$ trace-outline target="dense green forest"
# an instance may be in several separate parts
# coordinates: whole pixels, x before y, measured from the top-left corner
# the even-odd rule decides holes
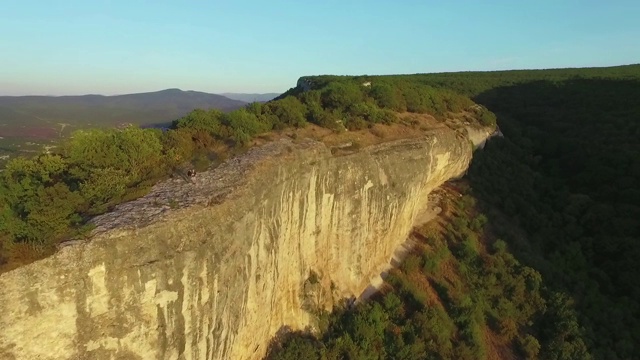
[[[376,83],[380,81],[387,81],[395,83],[404,81],[416,84],[426,85],[444,90],[448,90],[474,98],[479,95],[500,87],[507,87],[539,81],[544,81],[550,83],[556,83],[568,80],[589,79],[624,80],[637,80],[640,71],[640,64],[609,67],[548,69],[540,70],[511,70],[503,71],[432,73],[428,74],[398,75],[392,75],[374,76],[366,75],[354,77],[326,75],[301,78],[310,84],[312,88],[321,88],[332,82],[354,79],[359,81]]]
[[[476,106],[468,97],[449,91],[410,81],[388,81],[366,87],[357,79],[352,78],[334,82],[307,92],[292,92],[266,104],[252,103],[241,109],[226,113],[216,110],[194,110],[185,116],[174,121],[170,129],[143,129],[133,126],[122,129],[77,131],[59,147],[31,158],[21,157],[9,161],[0,175],[0,270],[6,270],[51,254],[59,242],[72,238],[82,236],[91,230],[90,217],[107,211],[118,204],[145,195],[156,181],[172,176],[180,176],[186,168],[194,167],[200,172],[247,147],[253,138],[266,132],[288,128],[299,128],[311,123],[340,132],[350,130],[365,130],[376,124],[392,124],[399,121],[399,113],[408,112],[430,114],[443,120],[451,113],[466,112],[488,124],[495,124],[495,116],[484,108]]]
[[[466,94],[496,114],[504,137],[493,140],[475,156],[468,174],[469,193],[480,202],[493,233],[501,239],[492,248],[511,249],[513,261],[525,267],[524,273],[541,275],[540,291],[517,299],[509,298],[514,291],[507,286],[499,289],[515,306],[510,314],[499,313],[500,305],[485,297],[488,290],[476,284],[491,284],[492,272],[500,272],[504,264],[486,258],[471,272],[481,278],[466,277],[470,304],[489,302],[487,308],[475,307],[476,335],[483,319],[501,336],[501,325],[516,318],[525,319],[526,324],[516,321],[517,334],[510,346],[520,354],[503,354],[500,358],[584,359],[633,359],[640,353],[640,264],[640,140],[640,65],[606,68],[543,70],[411,75],[394,77]],[[381,294],[381,298],[350,311],[340,309],[330,316],[330,326],[318,335],[301,334],[289,338],[270,355],[275,359],[292,359],[300,353],[311,354],[309,358],[371,359],[464,358],[495,358],[487,354],[489,341],[466,342],[474,333],[465,322],[457,320],[459,299],[443,296],[445,312],[416,305],[417,295],[406,288],[417,287],[416,282],[399,283],[398,278],[414,259],[410,258],[387,281],[391,291]],[[450,242],[433,255],[423,255],[419,264],[428,278],[441,278],[443,270],[428,264],[456,253]],[[460,225],[473,219],[454,220],[444,236],[447,240],[460,234]],[[308,79],[315,87],[342,77],[320,77]],[[415,326],[416,319],[423,319],[431,311],[429,320]],[[468,346],[473,355],[455,353]],[[397,308],[413,317],[397,317]],[[531,279],[519,280],[530,289]],[[376,81],[376,77],[362,77],[363,81]]]
[[[470,170],[470,178],[479,196],[511,216],[526,233],[530,249],[522,249],[522,255],[537,263],[556,288],[567,290],[575,300],[591,351],[600,359],[625,359],[637,357],[640,352],[640,267],[637,260],[640,256],[640,106],[640,80],[571,79],[555,84],[543,81],[496,89],[477,96],[499,114],[505,138],[492,143],[480,154]],[[542,255],[544,262],[535,257]]]

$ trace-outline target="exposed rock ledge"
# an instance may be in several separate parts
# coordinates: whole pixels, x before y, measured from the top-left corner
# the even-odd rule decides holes
[[[420,139],[402,140],[371,146],[352,154],[335,157],[323,144],[312,141],[292,142],[280,141],[258,148],[210,172],[199,174],[194,184],[174,179],[158,185],[144,198],[119,206],[114,212],[95,218],[96,230],[92,240],[67,246],[51,257],[0,276],[0,359],[261,359],[272,336],[285,325],[298,330],[313,324],[312,308],[329,307],[340,298],[360,294],[385,267],[397,246],[405,240],[420,210],[425,207],[429,191],[466,170],[472,155],[468,138],[448,129],[438,129]]]

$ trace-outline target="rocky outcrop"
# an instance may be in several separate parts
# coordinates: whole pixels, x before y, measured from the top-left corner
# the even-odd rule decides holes
[[[56,255],[0,276],[0,359],[261,359],[271,338],[282,328],[302,329],[314,325],[314,312],[319,308],[329,308],[338,300],[360,294],[388,262],[395,248],[405,240],[420,210],[425,207],[430,190],[465,171],[472,156],[468,138],[448,129],[438,129],[419,139],[402,140],[372,146],[347,155],[335,156],[324,144],[308,140],[297,142],[279,141],[262,146],[211,171],[197,175],[193,183],[178,178],[157,185],[147,197],[117,207],[114,212],[96,218],[93,238],[63,247]]]
[[[470,126],[466,126],[465,128],[468,137],[475,149],[483,149],[487,141],[494,137],[502,137],[504,136],[499,128],[497,127],[494,129],[486,127]]]
[[[296,87],[302,90],[303,91],[309,91],[313,89],[313,80],[307,77],[302,77],[298,79]]]

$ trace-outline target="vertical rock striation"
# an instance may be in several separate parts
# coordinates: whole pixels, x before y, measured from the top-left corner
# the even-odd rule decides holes
[[[448,129],[438,129],[420,139],[401,140],[368,147],[349,155],[335,156],[323,144],[309,140],[296,143],[280,141],[265,145],[210,172],[199,174],[195,185],[173,181],[157,185],[151,194],[95,219],[97,228],[91,241],[66,246],[53,256],[0,276],[0,359],[258,359],[265,355],[269,340],[284,326],[299,330],[313,325],[313,308],[329,308],[340,298],[359,294],[388,262],[397,246],[405,240],[419,211],[426,206],[428,192],[447,180],[465,173],[473,151],[468,138]],[[174,209],[158,203],[158,194],[173,194],[179,204],[188,205]],[[149,203],[158,205],[151,212]]]

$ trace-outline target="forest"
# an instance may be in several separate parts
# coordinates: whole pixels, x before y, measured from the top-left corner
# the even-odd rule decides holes
[[[478,231],[477,218],[469,215],[451,219],[438,238],[431,235],[402,266],[386,279],[387,287],[374,302],[361,304],[354,310],[339,309],[329,316],[329,324],[316,334],[295,334],[275,344],[269,357],[273,359],[292,359],[301,354],[310,359],[525,358],[558,359],[632,359],[640,354],[640,287],[638,259],[640,255],[640,105],[640,65],[608,68],[568,69],[410,75],[394,77],[449,90],[469,96],[495,113],[504,137],[490,141],[484,149],[476,153],[465,181],[467,203],[475,203],[488,230]],[[453,257],[457,261],[469,308],[460,309],[460,299],[450,294],[458,285],[446,276],[452,269],[432,265]],[[423,289],[435,289],[444,308],[424,305],[425,295],[417,292],[420,281],[407,270],[416,269],[430,281]],[[485,254],[472,245],[478,237],[490,245]],[[512,350],[501,353],[495,349],[496,340],[492,333]],[[475,255],[473,271],[464,268],[470,253]],[[505,297],[497,301],[489,295],[495,291]],[[319,77],[318,84],[340,77]],[[428,252],[433,243],[442,242],[434,252]],[[525,290],[515,291],[518,286],[525,286]],[[404,276],[412,280],[399,281]]]
[[[118,129],[97,129],[76,131],[59,146],[32,157],[20,157],[10,160],[0,174],[0,271],[6,271],[52,254],[61,242],[87,236],[92,229],[90,221],[93,216],[109,211],[116,205],[145,195],[156,182],[172,176],[184,176],[185,167],[203,171],[246,149],[255,137],[262,134],[289,128],[301,128],[311,123],[339,132],[368,129],[375,124],[392,124],[400,120],[397,114],[407,112],[429,114],[444,119],[448,113],[468,111],[485,123],[494,125],[495,117],[487,109],[478,106],[466,96],[450,91],[411,81],[386,81],[365,87],[356,77],[329,83],[306,92],[291,91],[268,103],[252,103],[240,109],[229,112],[197,109],[176,120],[166,129],[144,129],[134,126]]]
[[[640,95],[639,80],[603,79],[573,79],[553,83],[541,81],[495,89],[478,95],[477,99],[498,114],[505,138],[492,143],[475,160],[468,176],[479,198],[504,212],[526,233],[526,243],[518,252],[549,279],[549,286],[565,291],[574,298],[586,342],[596,359],[626,359],[636,357],[640,350],[640,287],[638,257],[640,253],[640,151],[640,107],[637,101]]]

